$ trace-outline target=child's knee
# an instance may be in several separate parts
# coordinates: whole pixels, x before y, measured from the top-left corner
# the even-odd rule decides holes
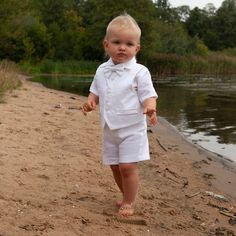
[[[119,169],[119,165],[110,165],[111,170],[114,172],[119,172],[120,170]]]
[[[135,163],[123,163],[119,165],[119,168],[120,172],[123,176],[127,176],[132,175],[137,173],[137,164]]]

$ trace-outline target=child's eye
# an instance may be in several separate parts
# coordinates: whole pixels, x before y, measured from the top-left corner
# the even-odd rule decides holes
[[[135,45],[131,42],[129,42],[128,41],[127,46],[132,47],[130,46],[134,46]]]
[[[118,41],[112,41],[113,44],[120,44],[120,41],[116,40]]]

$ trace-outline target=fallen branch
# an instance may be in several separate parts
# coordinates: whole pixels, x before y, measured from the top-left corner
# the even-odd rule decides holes
[[[166,153],[167,151],[166,147],[162,144],[161,143],[157,137],[156,140],[161,147]]]
[[[219,212],[224,215],[234,219],[236,219],[236,215],[235,217],[234,213],[222,210],[219,211]]]
[[[186,193],[186,197],[191,198],[196,196],[200,194],[202,192],[197,192],[191,195],[187,195]]]

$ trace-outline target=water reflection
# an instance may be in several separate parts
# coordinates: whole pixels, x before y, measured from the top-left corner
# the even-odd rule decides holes
[[[204,79],[202,80],[198,78],[189,80],[189,82],[184,79],[178,78],[180,79],[171,80],[166,83],[166,81],[156,84],[159,95],[159,107],[160,113],[168,119],[172,123],[178,127],[181,131],[185,132],[190,129],[189,134],[194,134],[202,132],[206,135],[217,136],[217,140],[219,143],[236,144],[236,120],[234,114],[236,114],[236,80],[235,78],[225,81],[217,79],[216,82],[211,79]]]
[[[88,94],[90,83],[91,85],[92,77],[90,76],[43,76],[36,76],[30,80],[41,83],[42,84],[46,87],[58,90],[65,91],[82,95],[87,96]]]
[[[205,78],[194,77],[190,78],[171,78],[163,80],[158,80],[158,83],[154,83],[159,96],[158,105],[159,115],[164,117],[192,140],[197,143],[210,150],[218,153],[231,159],[236,161],[235,152],[236,154],[236,121],[235,117],[236,111],[236,77],[228,78]],[[66,91],[87,96],[92,77],[70,77],[37,77],[32,79],[41,83],[50,88]]]

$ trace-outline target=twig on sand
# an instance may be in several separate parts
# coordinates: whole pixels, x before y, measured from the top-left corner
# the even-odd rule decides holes
[[[186,197],[191,198],[196,196],[200,194],[202,192],[197,192],[195,193],[190,195],[186,195]]]
[[[236,215],[235,217],[234,213],[223,210],[220,210],[219,212],[224,215],[234,219],[236,219]]]
[[[167,148],[160,142],[158,138],[156,138],[156,140],[161,147],[165,152],[167,152]]]

